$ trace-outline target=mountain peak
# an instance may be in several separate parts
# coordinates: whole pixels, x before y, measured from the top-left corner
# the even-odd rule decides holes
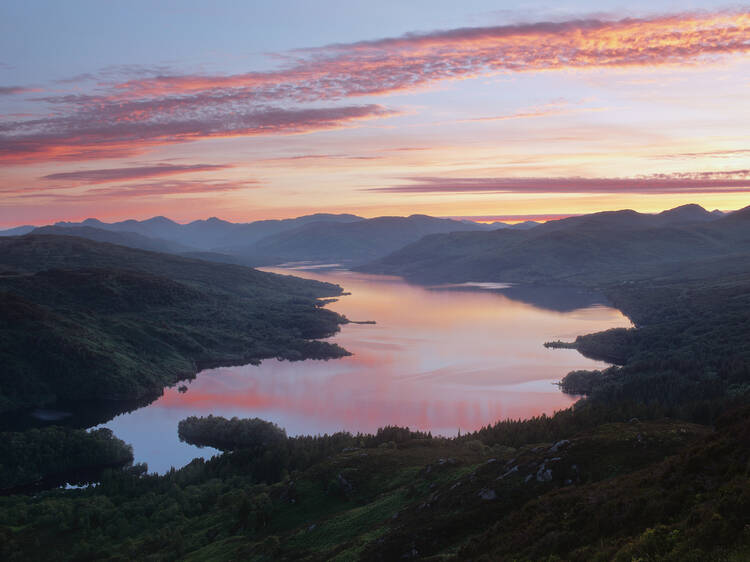
[[[176,225],[177,223],[166,217],[159,215],[161,216],[156,216],[146,220],[142,221],[143,223],[160,224],[165,224]]]
[[[661,212],[658,214],[662,216],[675,215],[689,215],[687,214],[703,215],[710,214],[706,209],[701,206],[697,204],[691,203],[693,204],[687,204],[672,208]]]

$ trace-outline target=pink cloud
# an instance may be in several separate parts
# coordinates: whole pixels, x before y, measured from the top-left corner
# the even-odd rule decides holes
[[[651,194],[655,193],[682,194],[711,192],[718,193],[741,193],[750,192],[750,170],[735,170],[737,171],[669,174],[659,174],[648,176],[626,178],[534,177],[510,178],[460,178],[418,177],[404,178],[412,183],[401,185],[365,189],[371,191],[393,193],[572,193],[636,193]]]
[[[212,180],[165,180],[150,182],[140,182],[118,186],[95,188],[79,193],[61,193],[70,186],[32,187],[20,188],[16,187],[0,188],[0,193],[8,200],[42,200],[47,203],[63,203],[100,202],[107,199],[123,200],[133,198],[194,194],[216,193],[261,187],[260,181],[252,179],[247,179],[242,181]]]
[[[80,160],[126,156],[140,153],[149,147],[212,138],[274,134],[298,134],[341,127],[360,120],[391,115],[393,112],[379,105],[289,109],[270,107],[258,107],[243,111],[231,106],[216,106],[196,107],[189,111],[178,111],[169,105],[156,101],[143,101],[120,104],[105,102],[84,106],[67,115],[0,124],[0,160],[16,163],[27,163],[48,160]]]
[[[411,89],[439,80],[466,78],[501,71],[528,71],[599,66],[647,66],[674,63],[684,63],[715,55],[746,52],[750,50],[750,14],[723,12],[710,14],[682,14],[649,18],[612,20],[588,19],[476,28],[464,28],[340,45],[297,51],[288,67],[274,72],[251,72],[233,75],[164,75],[129,81],[116,85],[122,96],[160,96],[220,90],[228,95],[240,94],[261,99],[288,99],[306,101],[378,94]]]
[[[0,86],[0,96],[15,95],[24,93],[37,92],[41,90],[37,89],[23,86]]]
[[[88,184],[93,184],[123,181],[153,177],[180,174],[191,172],[215,171],[227,168],[229,166],[203,164],[185,165],[157,164],[152,166],[131,167],[108,169],[81,170],[70,172],[55,173],[44,176],[40,179],[59,181],[70,181]]]

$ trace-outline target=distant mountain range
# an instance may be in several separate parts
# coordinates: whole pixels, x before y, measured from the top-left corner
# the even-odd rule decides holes
[[[176,242],[193,250],[212,250],[223,247],[229,247],[240,244],[250,244],[267,236],[315,222],[329,222],[333,223],[359,221],[363,219],[354,215],[314,214],[291,219],[258,221],[250,223],[233,223],[213,217],[206,220],[198,220],[182,225],[162,216],[141,221],[129,220],[113,223],[106,223],[90,218],[80,223],[66,222],[59,222],[54,225],[60,227],[87,227],[110,231],[134,233],[153,238]]]
[[[107,223],[91,218],[78,223],[64,222],[38,228],[26,226],[0,232],[0,237],[29,234],[64,234],[141,249],[176,254],[213,261],[249,265],[267,265],[293,261],[331,261],[352,265],[361,264],[384,256],[426,235],[456,231],[485,231],[497,228],[525,229],[533,227],[537,223],[523,223],[517,226],[500,223],[487,224],[417,215],[406,217],[382,217],[367,219],[349,214],[314,214],[291,219],[258,221],[250,223],[233,223],[216,218],[196,221],[183,225],[161,216],[142,221],[130,220],[114,223]]]
[[[408,217],[381,217],[350,222],[337,222],[323,221],[313,222],[265,237],[251,244],[221,248],[224,252],[245,257],[262,257],[274,262],[311,261],[353,264],[364,263],[386,255],[429,234],[444,233],[458,231],[487,231],[492,227],[478,223],[437,218],[421,215],[413,215]]]
[[[68,235],[135,248],[218,262],[255,266],[304,261],[340,264],[365,271],[401,275],[416,281],[456,281],[496,279],[531,282],[541,278],[548,279],[551,271],[560,279],[573,280],[587,269],[628,270],[628,264],[636,266],[679,260],[681,256],[709,256],[726,251],[721,232],[712,225],[722,225],[724,213],[707,211],[698,205],[685,205],[656,214],[646,214],[628,210],[601,212],[542,223],[529,221],[513,225],[502,223],[485,224],[476,222],[417,215],[405,217],[387,216],[367,219],[351,214],[314,214],[291,219],[234,223],[215,218],[180,224],[161,216],[142,221],[130,220],[113,223],[90,219],[78,223],[64,222],[42,227],[23,226],[0,232],[0,236],[15,236],[29,234]]]
[[[416,282],[434,283],[441,282],[493,281],[524,283],[594,284],[638,278],[671,268],[679,268],[689,263],[695,269],[698,263],[734,256],[747,256],[750,250],[750,207],[726,215],[709,212],[697,205],[686,205],[654,215],[627,210],[597,213],[548,222],[529,230],[496,230],[489,232],[457,232],[427,236],[389,255],[359,267],[361,271],[402,276]]]

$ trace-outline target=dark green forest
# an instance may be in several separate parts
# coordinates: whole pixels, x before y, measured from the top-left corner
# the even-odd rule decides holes
[[[0,239],[0,368],[0,412],[61,401],[95,400],[104,401],[156,398],[164,387],[189,377],[204,367],[254,362],[267,357],[281,357],[292,360],[307,358],[334,358],[347,354],[340,346],[316,340],[334,334],[345,319],[322,307],[318,298],[336,296],[342,291],[338,286],[256,271],[245,267],[205,262],[133,249],[68,236],[30,235]]]

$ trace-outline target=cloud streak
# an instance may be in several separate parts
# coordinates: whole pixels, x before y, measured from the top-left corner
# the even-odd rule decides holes
[[[19,94],[33,92],[38,90],[22,86],[0,86],[0,96],[16,95]]]
[[[367,105],[319,108],[286,109],[274,107],[260,107],[243,111],[231,106],[210,106],[183,111],[166,108],[157,100],[120,104],[97,104],[83,107],[69,115],[0,124],[0,160],[12,163],[31,163],[48,160],[81,160],[130,156],[159,145],[181,143],[203,139],[278,134],[298,134],[343,127],[360,120],[391,115],[394,113],[380,105]]]
[[[104,169],[82,170],[50,174],[40,179],[56,181],[69,181],[87,184],[94,184],[123,181],[195,172],[215,171],[224,169],[229,166],[204,164],[186,165],[157,164],[159,165]]]
[[[456,178],[422,177],[404,178],[411,182],[403,185],[364,189],[373,192],[408,194],[510,193],[526,193],[531,194],[554,193],[580,193],[603,194],[614,193],[647,194],[740,193],[750,193],[750,169],[724,172],[704,172],[688,174],[659,174],[648,176],[625,178],[535,177],[513,178]]]
[[[223,180],[178,180],[171,179],[149,182],[141,182],[116,186],[94,188],[78,193],[65,193],[71,186],[61,185],[49,187],[0,187],[0,193],[5,199],[26,200],[39,200],[48,203],[93,202],[108,200],[122,200],[134,198],[180,195],[194,195],[220,193],[245,189],[263,187],[258,180],[248,179],[239,182]]]
[[[215,193],[241,190],[245,189],[262,187],[257,180],[245,180],[241,182],[235,182],[219,180],[215,181],[185,180],[165,180],[154,182],[142,183],[112,188],[99,188],[91,190],[86,194],[94,196],[96,199],[107,198],[119,199],[131,197],[139,198],[149,196],[177,195]]]

